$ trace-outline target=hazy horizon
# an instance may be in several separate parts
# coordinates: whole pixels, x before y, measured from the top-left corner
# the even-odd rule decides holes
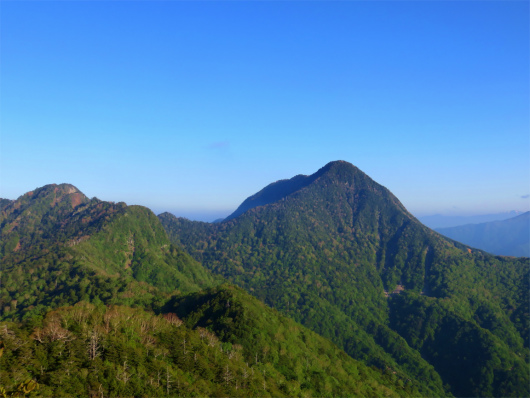
[[[237,208],[246,198],[242,198],[240,202],[232,208],[226,209],[216,209],[184,208],[172,207],[164,208],[154,207],[139,203],[130,203],[126,202],[127,205],[141,205],[147,207],[157,215],[168,212],[178,217],[183,217],[193,221],[211,222],[225,218],[234,212]],[[485,213],[483,212],[465,212],[451,211],[444,213],[426,213],[426,214],[410,212],[419,219],[433,217],[456,218],[469,219],[475,217],[488,217],[492,219],[502,219],[521,214],[530,210],[518,209],[512,209],[506,211]],[[109,199],[103,199],[97,195],[89,195],[77,186],[76,187],[88,197],[96,197],[103,200],[114,202],[123,202],[119,198]],[[8,198],[0,196],[0,199],[6,199],[15,200],[26,193],[34,190],[31,189],[14,197]],[[41,187],[35,187],[35,189]]]
[[[220,219],[224,219],[232,213],[232,211],[227,212],[219,211],[213,211],[205,213],[199,211],[179,210],[164,210],[160,211],[151,209],[154,213],[158,215],[165,212],[168,212],[178,217],[186,218],[192,221],[213,222]],[[483,216],[502,216],[501,220],[506,218],[510,218],[513,213],[513,217],[523,213],[525,211],[513,210],[509,212],[484,214],[461,214],[457,215],[447,214],[443,215],[437,214],[420,215],[412,214],[417,218],[421,219],[425,217],[431,217],[438,216],[450,218],[457,217],[464,219]],[[465,219],[462,224],[457,223],[455,226],[467,223]]]
[[[219,219],[225,218],[232,214],[247,197],[243,198],[232,208],[219,209],[213,208],[209,209],[201,208],[182,208],[170,206],[166,208],[151,206],[142,203],[128,202],[119,198],[103,198],[99,195],[90,195],[85,192],[78,186],[69,182],[64,182],[60,183],[50,183],[53,184],[60,184],[64,183],[73,185],[89,198],[95,197],[102,200],[113,202],[124,202],[128,205],[137,205],[144,206],[148,208],[157,215],[167,212],[179,217],[183,217],[193,221],[213,222]],[[445,212],[418,213],[407,209],[417,218],[442,216],[440,217],[460,217],[465,218],[485,216],[499,216],[508,215],[511,213],[526,213],[529,209],[520,208],[516,209],[512,209],[500,211],[480,212],[467,211],[462,212],[457,209],[451,209]],[[45,184],[28,190],[13,197],[8,197],[0,196],[0,199],[6,199],[15,200],[27,193],[48,184]],[[257,192],[257,191],[250,194],[250,196]]]
[[[154,213],[158,215],[165,212],[168,212],[178,217],[183,217],[193,221],[212,222],[219,219],[223,219],[230,215],[236,208],[227,211],[219,210],[212,210],[205,212],[200,210],[188,209],[157,209],[150,208]],[[433,217],[437,216],[451,218],[468,218],[484,216],[507,216],[507,218],[512,215],[514,217],[529,210],[520,210],[514,209],[509,211],[496,213],[464,213],[450,214],[452,213],[441,214],[437,213],[433,214],[413,214],[416,218]]]

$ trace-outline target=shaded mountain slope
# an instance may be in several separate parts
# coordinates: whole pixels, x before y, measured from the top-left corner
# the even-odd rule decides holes
[[[0,211],[1,211],[10,204],[11,204],[12,200],[8,199],[0,198]]]
[[[498,255],[522,257],[530,257],[530,211],[506,220],[475,224],[471,224],[448,228],[438,228],[436,231],[450,238],[476,248]]]
[[[249,363],[269,363],[273,367],[280,369],[286,378],[286,393],[293,387],[308,385],[316,385],[320,388],[316,395],[342,396],[351,394],[353,390],[355,395],[372,395],[371,387],[365,383],[376,380],[389,386],[400,395],[414,395],[418,393],[412,384],[389,372],[383,373],[374,370],[350,358],[330,342],[270,308],[241,289],[230,285],[225,285],[177,298],[168,304],[168,308],[176,312],[191,327],[208,327],[224,342],[241,345],[243,355]],[[379,388],[379,393],[391,393],[383,388]],[[361,390],[367,387],[366,392]],[[377,384],[372,385],[377,388]]]
[[[159,216],[172,240],[182,245],[203,265],[243,287],[259,298],[335,342],[353,357],[383,369],[389,368],[423,386],[422,394],[440,396],[446,394],[446,388],[458,396],[516,396],[528,394],[528,261],[497,258],[446,239],[419,223],[387,189],[376,183],[358,169],[346,162],[332,162],[309,178],[313,181],[277,201],[252,208],[238,217],[219,224],[196,223],[164,214]],[[391,311],[400,314],[401,304],[389,305],[403,289],[416,301],[422,302],[424,295],[444,304],[448,311],[435,326],[449,340],[444,355],[458,362],[458,329],[445,319],[460,319],[480,332],[473,335],[485,355],[498,356],[501,361],[473,362],[474,369],[464,369],[465,385],[460,384],[449,371],[450,361],[435,361],[412,342],[411,337],[390,320]],[[479,306],[487,307],[494,321],[481,321],[476,311]],[[492,382],[486,387],[478,374],[492,373]],[[508,363],[517,363],[518,371],[510,373]]]
[[[256,207],[266,205],[270,203],[276,202],[284,198],[310,184],[317,178],[326,171],[326,167],[325,167],[316,173],[310,176],[302,175],[298,175],[290,179],[280,180],[270,184],[257,193],[248,198],[230,215],[223,221],[226,221],[235,218],[249,210]]]

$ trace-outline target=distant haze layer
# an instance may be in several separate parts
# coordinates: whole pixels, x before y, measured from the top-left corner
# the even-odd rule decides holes
[[[417,217],[423,224],[433,229],[438,228],[445,228],[470,224],[476,224],[494,221],[504,220],[515,217],[523,213],[523,211],[513,210],[508,212],[474,215],[443,215],[439,214]]]

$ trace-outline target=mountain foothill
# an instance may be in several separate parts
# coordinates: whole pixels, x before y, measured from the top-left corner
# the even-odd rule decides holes
[[[300,175],[270,184],[246,200],[227,219],[214,223],[195,222],[166,213],[155,216],[148,208],[90,199],[71,184],[45,185],[14,200],[0,199],[0,392],[5,396],[246,396],[335,396],[516,397],[529,396],[530,259],[497,256],[445,237],[421,224],[391,192],[346,161],[330,162],[311,176]]]

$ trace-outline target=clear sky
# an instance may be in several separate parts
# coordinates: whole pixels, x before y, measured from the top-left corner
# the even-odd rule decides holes
[[[392,191],[413,214],[475,214],[530,209],[530,86],[529,3],[525,1],[383,1],[291,2],[87,1],[26,2],[2,1],[0,5],[0,119],[0,197],[12,199],[44,184],[69,182],[91,197],[148,206],[157,213],[168,211],[191,218],[209,220],[230,214],[244,199],[273,181],[314,172],[331,160],[347,160]]]

